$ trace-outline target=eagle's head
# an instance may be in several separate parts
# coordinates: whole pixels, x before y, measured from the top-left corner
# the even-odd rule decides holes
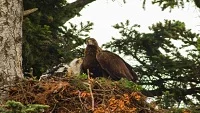
[[[86,46],[85,53],[83,54],[87,55],[86,54],[90,56],[91,55],[95,55],[101,51],[103,50],[98,46],[98,45],[97,41],[93,38],[88,38],[86,41],[87,48]]]
[[[72,73],[74,76],[80,75],[81,70],[81,66],[83,62],[83,58],[76,58],[70,62],[69,66],[71,67]]]
[[[88,38],[86,41],[86,45],[89,46],[90,45],[97,46],[98,48],[98,44],[97,41],[93,38]]]

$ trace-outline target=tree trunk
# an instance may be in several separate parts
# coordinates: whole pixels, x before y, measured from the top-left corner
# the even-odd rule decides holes
[[[22,22],[23,14],[22,5],[22,0],[0,0],[0,103],[2,103],[4,98],[6,98],[7,91],[6,93],[5,89],[8,89],[8,86],[12,85],[16,79],[17,78],[21,78],[23,77],[22,68]]]

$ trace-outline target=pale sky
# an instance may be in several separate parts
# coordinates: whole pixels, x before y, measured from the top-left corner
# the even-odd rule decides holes
[[[90,36],[96,39],[100,46],[104,43],[111,41],[111,37],[116,37],[120,38],[120,36],[117,30],[115,30],[112,26],[116,24],[117,23],[124,22],[129,19],[131,25],[137,24],[141,25],[140,32],[149,32],[148,27],[160,21],[160,22],[164,22],[164,19],[175,20],[177,20],[185,22],[187,30],[188,29],[193,29],[191,30],[197,33],[198,33],[200,29],[200,22],[199,13],[199,9],[194,6],[194,4],[186,4],[184,9],[180,8],[178,8],[172,9],[171,14],[169,10],[161,11],[161,9],[159,6],[151,4],[151,0],[147,0],[146,7],[145,11],[142,7],[142,1],[144,0],[126,0],[126,4],[125,5],[122,1],[124,0],[115,0],[115,3],[111,0],[98,0],[96,1],[91,3],[84,8],[80,13],[82,16],[71,19],[70,22],[74,23],[79,25],[80,22],[83,22],[90,21],[94,23],[93,30],[90,32]]]

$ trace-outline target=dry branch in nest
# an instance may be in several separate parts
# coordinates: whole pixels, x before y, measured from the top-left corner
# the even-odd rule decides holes
[[[78,113],[78,112],[82,113],[86,113],[90,112],[95,113],[159,113],[159,111],[154,108],[146,102],[146,97],[142,94],[140,92],[125,88],[122,88],[118,81],[114,82],[103,78],[91,79],[89,80],[78,77],[69,77],[67,78],[53,78],[47,81],[43,81],[31,80],[26,79],[20,82],[10,89],[9,96],[8,100],[13,100],[22,102],[24,104],[45,104],[50,106],[50,108],[44,112],[47,113]]]

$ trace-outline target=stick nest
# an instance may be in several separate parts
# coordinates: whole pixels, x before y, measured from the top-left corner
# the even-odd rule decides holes
[[[32,79],[24,79],[16,84],[14,87],[10,88],[8,100],[13,100],[18,101],[24,104],[43,104],[51,106],[45,110],[45,113],[160,113],[160,111],[154,108],[154,106],[146,102],[146,98],[143,94],[136,90],[135,86],[131,87],[127,87],[126,82],[128,81],[113,81],[103,78],[90,79],[86,79],[78,77],[74,77],[56,78],[57,77],[44,81],[40,81]]]

